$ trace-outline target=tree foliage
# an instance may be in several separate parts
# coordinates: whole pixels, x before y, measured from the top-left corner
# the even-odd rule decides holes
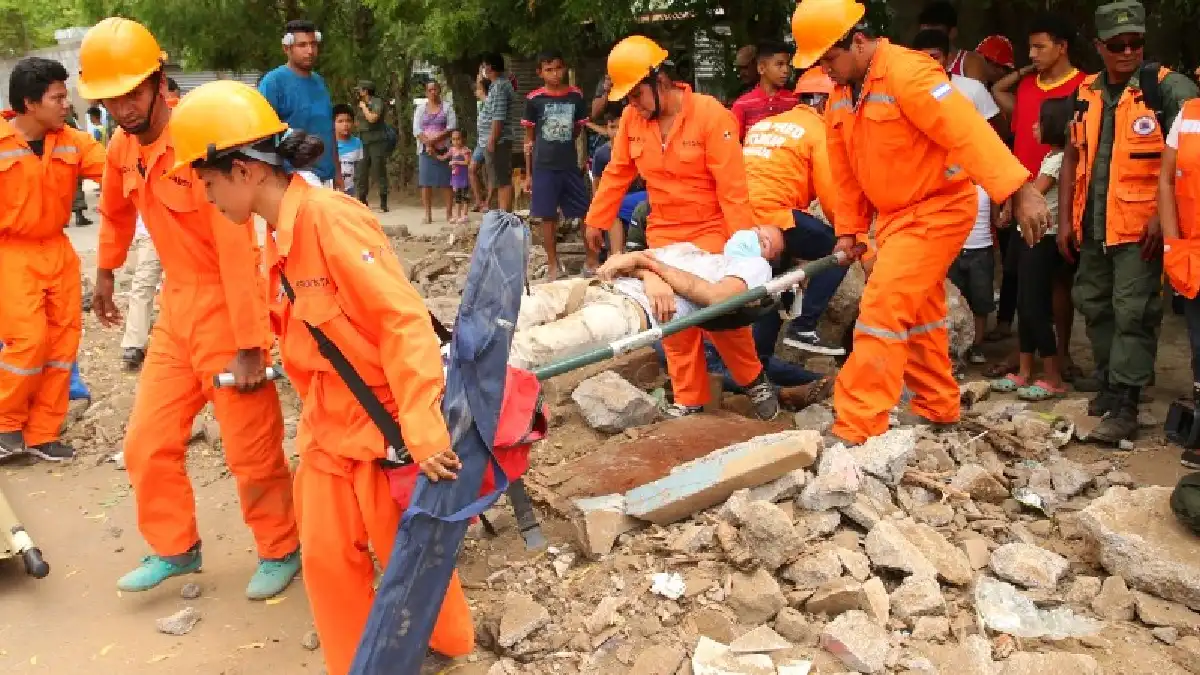
[[[82,20],[82,15],[77,6],[75,0],[0,0],[0,56],[7,58],[17,57],[35,49],[55,44],[54,34],[55,30],[76,25]]]

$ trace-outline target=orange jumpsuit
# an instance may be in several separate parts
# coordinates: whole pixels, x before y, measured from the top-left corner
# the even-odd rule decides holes
[[[0,341],[4,346],[0,353],[0,432],[23,431],[27,447],[55,441],[67,413],[70,373],[82,334],[80,261],[64,230],[72,216],[71,206],[80,176],[100,180],[104,164],[104,147],[84,132],[68,127],[46,134],[41,158],[34,152],[19,131],[5,119],[0,119],[0,290]]]
[[[1178,137],[1178,146],[1176,150],[1176,171],[1174,181],[1174,196],[1179,234],[1178,238],[1165,238],[1164,270],[1173,287],[1186,298],[1195,299],[1200,291],[1200,99],[1192,99],[1183,105],[1175,133]]]
[[[687,84],[674,85],[684,92],[683,107],[664,141],[658,120],[646,120],[631,107],[626,107],[612,145],[612,158],[605,170],[585,220],[588,226],[608,231],[616,221],[620,203],[633,179],[640,174],[645,181],[651,209],[646,233],[648,247],[655,248],[678,242],[689,242],[710,253],[721,253],[731,233],[750,228],[756,224],[750,207],[737,122],[733,115],[711,96],[693,93]],[[737,329],[710,333],[697,328],[687,329],[662,340],[677,403],[690,406],[705,405],[710,395],[702,338],[708,336],[738,384],[749,384],[763,372],[749,327]]]
[[[782,229],[794,228],[793,210],[808,210],[814,198],[819,200],[827,213],[831,211],[837,195],[827,153],[825,124],[819,113],[811,107],[801,104],[791,110],[760,121],[747,132],[743,152],[750,202],[757,225],[773,225]]]
[[[879,247],[874,269],[861,300],[852,354],[836,380],[834,398],[837,417],[834,434],[856,444],[888,430],[888,411],[898,402],[903,382],[914,392],[911,411],[933,422],[950,422],[959,419],[959,394],[948,353],[947,311],[944,289],[948,269],[962,248],[976,217],[978,197],[971,181],[981,185],[993,200],[1001,203],[1031,178],[969,101],[951,86],[943,69],[930,57],[880,40],[857,104],[848,86],[837,87],[826,112],[829,158],[838,193],[834,208],[837,235],[859,237],[869,231],[872,215],[878,215],[874,234]]]
[[[271,320],[279,337],[284,366],[303,403],[297,438],[300,462],[295,481],[296,511],[300,525],[305,585],[330,675],[342,675],[349,670],[374,598],[375,568],[369,550],[386,568],[403,513],[391,495],[386,477],[374,460],[385,458],[386,441],[326,358],[320,354],[304,322],[319,327],[339,348],[400,423],[407,448],[417,463],[450,448],[450,436],[440,411],[444,383],[440,352],[427,309],[407,278],[373,214],[354,199],[332,190],[314,188],[296,176],[287,190],[267,253],[271,289],[281,289],[280,274],[285,272],[297,298],[291,307],[280,290],[275,296]],[[431,640],[431,648],[450,657],[471,653],[474,645],[473,622],[457,574],[451,580]]]
[[[192,488],[186,472],[185,457],[194,417],[211,400],[220,429],[227,463],[236,480],[244,519],[254,534],[260,559],[280,559],[294,552],[299,544],[293,510],[291,477],[282,451],[283,423],[277,391],[271,384],[249,393],[213,388],[213,376],[227,369],[239,349],[269,349],[272,345],[260,256],[252,223],[233,225],[208,201],[203,183],[191,169],[167,176],[175,161],[168,132],[147,147],[120,129],[110,141],[99,209],[102,217],[98,261],[101,270],[121,267],[134,236],[137,214],[141,215],[166,272],[159,318],[154,326],[124,444],[125,461],[136,499],[139,530],[158,556],[182,555],[200,541]]]

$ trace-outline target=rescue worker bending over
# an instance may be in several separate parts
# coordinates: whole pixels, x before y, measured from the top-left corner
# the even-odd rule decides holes
[[[0,460],[27,451],[49,462],[73,459],[75,450],[59,440],[59,432],[67,414],[71,374],[81,336],[81,297],[80,260],[63,229],[69,224],[77,183],[82,177],[99,180],[104,168],[104,148],[86,133],[65,125],[69,109],[66,69],[58,62],[32,56],[16,63],[9,80],[9,98],[15,111],[4,111],[0,124],[0,287],[3,291],[0,308]]]
[[[959,418],[959,387],[952,374],[949,356],[944,282],[975,221],[978,197],[972,180],[998,202],[1014,197],[1014,210],[1026,241],[1037,242],[1048,226],[1049,215],[1044,198],[1029,181],[1031,177],[964,96],[955,91],[941,65],[927,56],[873,37],[863,20],[865,6],[852,0],[801,0],[792,19],[800,68],[819,62],[837,85],[826,113],[828,153],[838,195],[832,209],[838,240],[835,250],[854,252],[856,237],[867,233],[874,215],[878,254],[861,302],[852,352],[835,385],[836,422],[832,434],[848,444],[859,444],[888,430],[888,412],[898,403],[903,383],[913,391],[911,412],[933,423],[953,423]]]
[[[824,100],[816,108],[802,102],[787,112],[762,120],[750,129],[745,140],[743,153],[751,206],[757,223],[773,225],[782,229],[788,255],[798,260],[814,260],[830,254],[837,241],[832,227],[807,211],[818,198],[829,217],[836,195],[826,149],[826,137],[823,118]],[[840,345],[823,342],[816,332],[816,326],[825,308],[846,275],[848,267],[838,266],[817,275],[808,284],[803,295],[800,315],[791,322],[784,337],[785,344],[797,349],[830,356],[843,356],[846,350]],[[812,68],[799,79],[795,92],[811,102],[816,97],[826,98],[833,90],[833,81],[819,68]],[[775,343],[772,338],[769,350],[774,351]]]
[[[305,323],[319,327],[340,349],[400,424],[407,448],[429,480],[454,479],[460,466],[440,410],[444,381],[438,342],[424,303],[408,281],[375,216],[365,205],[338,191],[311,186],[299,174],[288,176],[284,162],[298,171],[320,158],[324,150],[321,137],[287,128],[257,90],[229,80],[207,83],[182,98],[168,128],[176,146],[172,175],[199,175],[213,202],[236,223],[259,215],[269,226],[266,262],[273,295],[272,325],[279,339],[283,364],[303,403],[296,444],[301,460],[295,476],[296,508],[303,546],[304,582],[330,675],[344,675],[350,667],[374,597],[375,566],[371,553],[386,567],[403,514],[377,461],[386,457],[386,442],[373,422],[318,347]],[[457,574],[451,580],[431,640],[431,648],[452,658],[473,651],[473,623]],[[294,303],[287,299],[284,283],[295,291]]]
[[[675,243],[656,249],[613,255],[598,271],[598,278],[612,285],[600,285],[584,279],[561,280],[534,286],[522,302],[509,361],[514,367],[532,369],[597,348],[724,300],[750,288],[763,285],[773,277],[770,261],[776,259],[785,247],[782,231],[772,225],[737,232],[727,243],[722,254],[709,253],[689,243]]]
[[[154,326],[124,444],[124,457],[135,496],[139,529],[154,553],[117,582],[122,591],[147,591],[171,577],[199,571],[202,563],[193,492],[186,471],[186,450],[194,417],[211,401],[221,432],[226,461],[236,481],[244,520],[253,531],[260,563],[245,592],[250,599],[266,599],[283,591],[299,571],[299,543],[292,503],[292,481],[282,449],[283,431],[282,414],[276,388],[263,377],[272,340],[255,231],[249,219],[234,225],[207,201],[203,184],[193,171],[168,172],[175,166],[176,146],[167,128],[172,112],[166,100],[167,87],[159,44],[144,26],[127,19],[109,17],[89,30],[81,45],[79,91],[84,98],[101,101],[120,126],[110,141],[100,200],[101,224],[94,309],[103,326],[119,327],[122,318],[113,301],[114,269],[122,266],[135,234],[139,213],[159,255],[165,275],[160,315]],[[214,389],[213,377],[226,370],[235,375],[236,389]]]
[[[1089,435],[1090,441],[1115,445],[1133,438],[1138,429],[1138,404],[1142,388],[1149,385],[1154,374],[1159,329],[1162,319],[1163,244],[1156,199],[1167,125],[1177,116],[1185,100],[1197,97],[1197,87],[1187,77],[1162,67],[1144,68],[1145,11],[1141,4],[1127,0],[1103,5],[1096,10],[1097,48],[1105,67],[1102,72],[1085,77],[1075,93],[1075,115],[1061,169],[1058,245],[1065,259],[1079,262],[1072,294],[1076,308],[1083,314],[1101,389],[1089,405],[1088,414],[1104,418]],[[1149,88],[1157,88],[1160,110],[1152,109]]]
[[[611,229],[628,186],[638,174],[645,180],[651,209],[646,235],[650,249],[684,241],[710,253],[720,253],[733,232],[753,226],[736,119],[714,97],[693,93],[689,85],[674,82],[661,70],[668,53],[645,36],[630,36],[617,44],[608,57],[608,70],[612,83],[609,101],[628,100],[612,145],[612,159],[606,168],[586,218],[588,246],[597,252],[603,246],[603,232]],[[665,411],[669,418],[699,413],[710,397],[702,339],[707,335],[738,384],[745,387],[759,417],[770,420],[779,412],[778,400],[756,352],[750,327],[710,333],[694,327],[663,339],[675,400]]]

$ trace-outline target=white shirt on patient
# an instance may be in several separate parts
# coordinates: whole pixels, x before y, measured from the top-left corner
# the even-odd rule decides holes
[[[764,258],[735,256],[709,253],[689,243],[677,243],[647,251],[660,262],[689,273],[711,283],[717,283],[728,277],[735,277],[744,281],[749,289],[764,284],[772,278],[772,270],[769,262]],[[646,312],[651,325],[658,325],[645,292],[643,282],[636,278],[622,277],[613,281],[614,290],[636,301]],[[672,319],[680,318],[698,310],[698,306],[676,293],[676,311]]]

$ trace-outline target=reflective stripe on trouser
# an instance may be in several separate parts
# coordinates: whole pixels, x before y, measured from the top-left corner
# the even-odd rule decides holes
[[[375,565],[370,554],[373,550],[382,568],[388,564],[403,511],[392,498],[385,474],[371,461],[359,461],[329,454],[317,448],[307,421],[317,416],[307,409],[296,439],[301,458],[295,479],[295,509],[299,520],[302,548],[303,580],[329,675],[344,675],[348,672],[374,600]],[[450,581],[429,645],[436,651],[452,658],[470,653],[474,646],[474,625],[457,573]]]
[[[516,368],[533,369],[607,345],[615,340],[635,334],[647,323],[646,312],[636,302],[628,297],[593,284],[587,287],[580,301],[582,305],[574,308],[568,307],[571,291],[586,280],[572,279],[541,284],[533,287],[531,294],[523,298],[508,363]]]
[[[699,406],[709,402],[710,392],[707,367],[702,338],[707,337],[716,349],[738,386],[745,386],[753,382],[762,373],[763,367],[756,351],[751,327],[747,327],[730,330],[710,332],[697,328],[688,329],[662,340],[669,374],[671,379],[675,402],[682,405]]]
[[[126,315],[126,325],[121,345],[122,349],[135,348],[146,349],[151,326],[154,300],[162,275],[161,263],[152,242],[148,236],[140,235],[135,239],[132,258],[134,266],[129,305]]]
[[[37,445],[56,440],[67,413],[71,366],[76,357],[81,335],[81,288],[79,260],[69,240],[64,235],[41,241],[5,240],[0,246],[0,286],[4,295],[0,302],[0,342],[5,346],[0,352],[0,431],[23,431],[26,445]]]
[[[975,216],[973,209],[949,209],[926,217],[927,227],[911,223],[890,233],[880,246],[877,260],[861,300],[852,353],[837,378],[833,394],[837,419],[832,432],[844,440],[859,443],[888,430],[888,413],[899,401],[904,383],[915,393],[910,406],[913,413],[935,422],[955,421],[959,415],[959,387],[953,376],[949,352],[945,288],[947,273],[970,229]]]
[[[127,470],[136,498],[139,530],[156,554],[164,556],[182,554],[199,541],[193,490],[186,471],[186,452],[193,421],[207,401],[211,401],[219,424],[225,458],[237,485],[243,517],[253,533],[260,558],[280,558],[295,552],[299,542],[293,510],[291,476],[282,450],[283,422],[277,391],[272,383],[250,393],[212,388],[212,376],[227,369],[236,354],[223,287],[219,284],[186,285],[168,280],[164,289],[161,313],[153,331],[150,347],[140,378],[124,448]]]

